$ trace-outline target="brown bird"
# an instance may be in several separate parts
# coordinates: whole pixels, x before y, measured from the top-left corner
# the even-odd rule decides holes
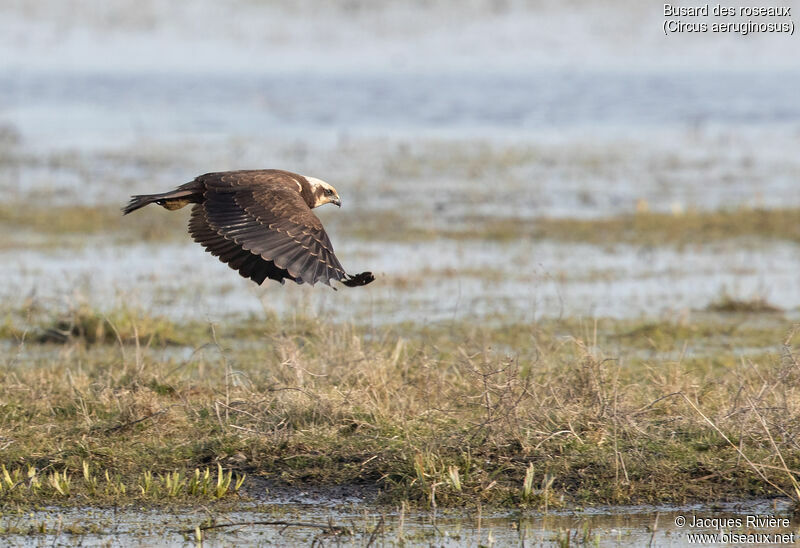
[[[189,231],[194,240],[244,277],[260,284],[267,278],[282,282],[287,278],[299,284],[320,282],[330,285],[330,279],[351,287],[365,285],[375,280],[371,272],[350,275],[346,273],[334,253],[333,247],[318,217],[312,212],[313,208],[329,203],[342,207],[336,189],[322,180],[280,170],[246,170],[204,174],[170,192],[158,194],[132,196],[130,203],[122,210],[125,215],[154,202],[171,211],[194,203],[189,223]]]

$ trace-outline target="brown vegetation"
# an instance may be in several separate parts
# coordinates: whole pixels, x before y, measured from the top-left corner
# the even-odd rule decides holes
[[[382,502],[406,500],[429,506],[474,504],[545,507],[578,504],[712,500],[785,494],[796,496],[794,476],[799,469],[800,366],[794,348],[794,332],[780,341],[778,327],[772,327],[773,345],[747,357],[732,350],[712,356],[646,357],[623,341],[634,328],[609,321],[587,328],[561,323],[480,328],[453,324],[417,329],[406,326],[378,329],[329,324],[314,318],[270,318],[244,326],[189,328],[195,350],[184,352],[166,336],[137,337],[171,327],[132,312],[109,323],[108,337],[84,330],[70,331],[63,344],[35,343],[35,328],[14,346],[0,369],[0,438],[6,470],[24,479],[32,468],[42,479],[54,474],[71,485],[65,494],[48,478],[36,493],[27,480],[4,486],[3,498],[16,504],[58,500],[63,503],[118,502],[147,496],[141,485],[148,473],[158,492],[165,490],[167,473],[191,477],[195,468],[229,470],[290,485],[355,484],[379,488]],[[696,338],[698,348],[723,330],[705,326],[681,327],[668,323],[646,327],[660,350],[684,349]],[[126,491],[92,488],[85,478],[85,465],[104,481],[105,472]],[[616,352],[604,352],[599,346],[614,343]],[[655,336],[658,331],[672,332],[674,339]]]

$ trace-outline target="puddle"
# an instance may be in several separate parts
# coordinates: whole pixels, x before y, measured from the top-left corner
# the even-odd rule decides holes
[[[12,546],[69,546],[79,542],[82,546],[144,546],[156,543],[160,546],[191,546],[195,544],[195,527],[216,526],[203,532],[205,546],[246,545],[310,545],[314,544],[344,546],[537,546],[546,545],[641,546],[683,546],[689,544],[707,545],[712,543],[772,545],[777,540],[798,540],[800,521],[793,517],[786,500],[720,504],[715,506],[603,507],[580,511],[539,513],[520,511],[489,512],[461,511],[410,512],[355,504],[339,504],[323,501],[313,504],[243,504],[243,509],[225,513],[210,513],[205,509],[186,511],[131,509],[120,510],[88,508],[68,509],[51,508],[17,516],[6,514],[0,518],[0,524],[7,530],[35,530],[28,534],[8,534],[2,539]],[[714,538],[698,535],[728,535]],[[331,534],[333,527],[341,534]]]

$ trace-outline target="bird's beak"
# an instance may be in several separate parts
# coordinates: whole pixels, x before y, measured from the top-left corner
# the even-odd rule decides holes
[[[330,202],[332,203],[339,207],[341,207],[341,202],[339,197],[337,196]]]

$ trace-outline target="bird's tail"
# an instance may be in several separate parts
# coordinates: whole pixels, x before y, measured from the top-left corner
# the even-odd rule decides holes
[[[188,190],[177,190],[169,192],[157,194],[143,195],[138,195],[132,196],[130,202],[122,209],[124,216],[151,203],[155,203],[164,207],[170,210],[178,209],[188,204],[199,201],[198,197],[194,191]]]
[[[132,196],[130,202],[122,209],[124,216],[151,203],[157,201],[157,195],[135,195],[137,196]]]

